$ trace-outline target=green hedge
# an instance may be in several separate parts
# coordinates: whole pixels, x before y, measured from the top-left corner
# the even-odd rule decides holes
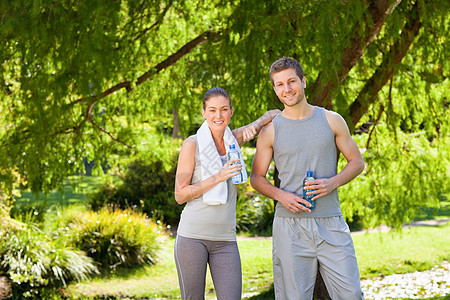
[[[84,251],[100,265],[103,270],[112,271],[118,267],[135,267],[155,263],[159,245],[156,238],[160,235],[161,228],[151,220],[139,213],[129,210],[118,210],[102,209],[97,212],[87,211],[89,212],[80,213],[74,217],[66,217],[69,222],[61,228],[68,228],[68,240],[76,247]]]

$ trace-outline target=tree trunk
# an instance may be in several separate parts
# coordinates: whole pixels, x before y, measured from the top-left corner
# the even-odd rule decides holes
[[[380,1],[369,1],[368,13],[362,23],[355,25],[354,35],[350,40],[350,45],[344,49],[341,59],[342,63],[341,68],[335,72],[336,76],[330,76],[328,70],[320,72],[313,86],[310,98],[310,104],[322,106],[328,108],[332,107],[332,101],[333,93],[336,89],[344,80],[350,71],[361,58],[365,50],[376,37],[383,26],[387,18],[402,0],[397,0],[394,4],[390,5],[390,0],[382,0]],[[362,26],[366,28],[363,32],[358,28]]]
[[[371,78],[366,83],[355,100],[350,106],[350,112],[351,124],[349,124],[351,132],[361,118],[367,111],[369,105],[376,100],[376,96],[381,89],[392,77],[397,67],[401,62],[418,33],[422,24],[419,11],[418,2],[416,2],[412,10],[409,14],[410,18],[406,23],[399,38],[390,48],[391,50],[384,57],[383,61]]]
[[[315,284],[313,296],[313,299],[318,300],[327,300],[331,299],[328,292],[322,277],[320,271],[318,271]]]
[[[178,112],[174,109],[172,109],[173,119],[173,125],[172,134],[172,138],[180,138],[179,131],[180,133],[180,129],[178,117]]]

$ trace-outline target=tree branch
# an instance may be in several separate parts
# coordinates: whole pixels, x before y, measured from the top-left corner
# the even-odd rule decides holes
[[[373,41],[379,33],[384,24],[386,19],[395,9],[402,0],[397,0],[391,5],[389,0],[373,0],[369,2],[368,13],[362,23],[366,29],[362,34],[360,28],[362,24],[356,24],[353,31],[354,35],[350,40],[350,45],[344,49],[341,59],[342,63],[341,68],[336,73],[335,77],[328,75],[329,71],[321,71],[318,76],[312,88],[312,92],[309,98],[310,103],[315,105],[324,106],[330,109],[332,102],[332,94],[338,85],[343,82],[349,72],[361,58],[365,50]]]
[[[207,41],[212,37],[218,36],[218,32],[206,31],[186,44],[173,54],[146,72],[137,79],[135,86],[138,86],[163,70],[174,64],[183,57],[192,51],[196,47]],[[95,104],[100,100],[119,90],[125,88],[129,93],[134,89],[130,81],[125,81],[120,83],[119,83],[104,91],[100,95],[96,95],[88,99],[89,98],[81,98],[70,103],[65,107],[71,107],[76,104],[81,103],[89,103],[89,106],[86,112],[86,119],[103,132],[107,133],[112,139],[118,142],[123,143],[118,139],[112,136],[112,134],[102,127],[96,124],[91,115],[91,112]],[[58,132],[62,133],[66,131],[65,129]]]
[[[171,0],[166,6],[163,11],[154,23],[150,27],[146,28],[137,36],[132,40],[135,41],[139,39],[149,31],[156,27],[160,25],[160,24],[163,20],[166,14],[171,6],[173,2],[173,0]]]
[[[383,61],[371,78],[366,83],[355,100],[350,106],[350,112],[351,124],[349,124],[352,130],[367,110],[370,104],[376,99],[376,95],[387,82],[387,81],[391,79],[397,67],[400,63],[417,35],[422,24],[419,14],[418,0],[414,5],[412,11],[408,13],[409,18],[405,25],[399,38],[390,49],[389,53],[385,55]]]
[[[174,64],[180,59],[187,54],[193,50],[194,48],[207,41],[212,37],[218,35],[218,33],[210,31],[205,31],[196,38],[187,43],[176,52],[160,63],[153,68],[149,70],[142,75],[137,79],[136,86],[141,84],[153,76],[157,74],[161,71]]]
[[[138,86],[158,73],[163,70],[174,64],[184,56],[191,52],[194,48],[207,41],[213,36],[217,36],[218,32],[206,31],[197,37],[186,44],[182,47],[176,52],[154,67],[147,71],[137,79],[135,86]],[[94,96],[90,98],[92,102],[90,103],[95,103],[111,94],[124,88],[129,92],[133,91],[133,87],[130,81],[125,81],[120,83],[119,83],[106,90],[99,95]],[[72,106],[79,103],[88,103],[87,98],[81,98],[70,103],[66,106]]]

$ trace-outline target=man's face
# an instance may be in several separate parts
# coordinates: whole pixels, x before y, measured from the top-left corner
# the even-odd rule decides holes
[[[290,68],[273,74],[272,77],[274,83],[273,87],[276,94],[280,100],[285,106],[290,107],[294,106],[300,103],[305,97],[304,93],[304,89],[306,86],[306,80],[304,76],[302,80],[299,78],[294,69]]]

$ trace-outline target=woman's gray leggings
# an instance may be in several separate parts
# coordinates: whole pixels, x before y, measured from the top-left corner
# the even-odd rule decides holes
[[[181,294],[182,300],[193,300],[204,299],[205,295],[205,286],[207,265],[208,263],[216,294],[218,300],[222,299],[227,300],[241,299],[242,285],[242,277],[240,257],[236,241],[211,241],[177,236],[175,244],[174,256],[178,273]]]

